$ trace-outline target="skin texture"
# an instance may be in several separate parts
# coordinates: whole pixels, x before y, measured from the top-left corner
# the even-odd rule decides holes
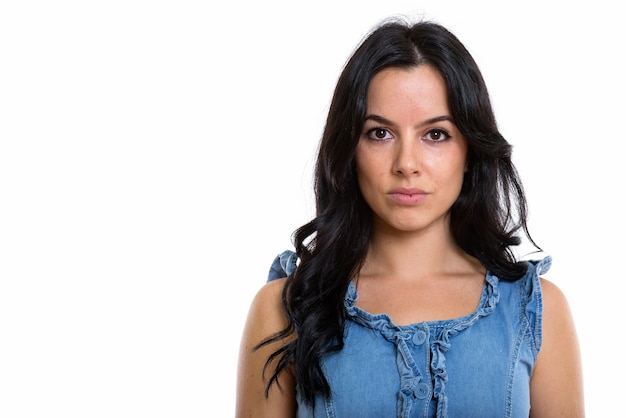
[[[585,417],[583,378],[579,345],[572,314],[565,296],[557,286],[546,279],[542,279],[542,286],[544,307],[543,324],[543,343],[535,367],[531,381],[531,418],[556,417]]]
[[[364,198],[375,214],[376,228],[396,229],[399,233],[440,227],[447,222],[448,211],[460,193],[466,164],[467,142],[452,122],[445,95],[446,89],[443,79],[432,67],[423,65],[409,70],[392,68],[381,71],[373,79],[369,88],[366,120],[356,152],[359,185]],[[419,200],[415,203],[402,201],[406,195],[392,192],[408,188],[422,191],[415,197]]]
[[[357,305],[373,314],[386,313],[398,324],[408,324],[422,321],[454,318],[473,312],[476,308],[481,295],[485,272],[480,263],[463,252],[453,241],[449,228],[449,210],[460,193],[466,164],[467,142],[452,121],[446,98],[446,85],[439,73],[431,67],[425,65],[408,69],[391,68],[382,71],[373,78],[369,89],[366,121],[357,148],[356,157],[359,185],[365,199],[374,212],[374,235],[365,264],[358,278],[359,299]],[[405,190],[418,191],[414,201],[402,195]]]
[[[377,74],[370,83],[366,119],[356,151],[357,175],[362,194],[374,213],[374,232],[365,262],[356,280],[359,297],[356,305],[373,314],[386,313],[399,325],[459,317],[474,312],[479,302],[485,275],[484,266],[457,246],[450,232],[449,211],[460,192],[466,165],[467,143],[452,121],[447,102],[446,86],[441,76],[429,65],[406,69],[386,69]],[[565,296],[552,282],[542,279],[544,304],[543,343],[531,381],[531,417],[584,417],[584,410],[580,357],[574,324]],[[252,347],[267,336],[282,329],[286,323],[280,303],[284,278],[267,284],[258,293],[251,306],[241,345],[237,393],[237,417],[294,417],[296,407],[292,376],[284,373],[280,380],[282,391],[273,385],[267,400],[264,396],[263,366],[269,354],[277,348],[274,344],[253,353]]]
[[[248,417],[263,418],[281,418],[294,417],[296,409],[295,395],[292,376],[287,375],[281,376],[280,383],[282,391],[275,385],[271,387],[268,399],[264,395],[266,381],[263,376],[263,367],[269,355],[278,348],[275,343],[253,352],[253,347],[266,337],[281,330],[286,324],[280,301],[285,279],[280,279],[268,283],[260,289],[252,302],[250,307],[241,342],[237,384],[236,418]]]

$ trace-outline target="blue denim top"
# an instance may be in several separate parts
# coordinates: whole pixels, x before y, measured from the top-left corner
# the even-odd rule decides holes
[[[350,283],[345,299],[347,317],[343,350],[322,357],[321,365],[332,391],[330,398],[318,397],[313,410],[298,399],[298,417],[356,417],[361,418],[376,417],[447,417],[478,418],[528,417],[530,409],[530,378],[541,345],[542,331],[542,300],[539,276],[548,271],[552,260],[549,256],[537,261],[529,261],[527,273],[515,282],[501,281],[488,271],[479,305],[473,313],[456,319],[418,323],[399,327],[385,314],[373,315],[354,305],[358,297],[354,282]],[[296,268],[297,256],[291,251],[286,251],[275,258],[267,280],[272,280],[289,275]]]

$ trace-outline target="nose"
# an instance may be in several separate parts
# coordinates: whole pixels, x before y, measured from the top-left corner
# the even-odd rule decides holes
[[[419,144],[412,141],[404,140],[396,142],[396,152],[393,170],[395,174],[406,175],[411,175],[419,173],[420,169],[420,157]]]

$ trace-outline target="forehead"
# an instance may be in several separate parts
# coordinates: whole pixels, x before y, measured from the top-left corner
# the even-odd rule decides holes
[[[430,65],[422,65],[417,67],[403,68],[386,68],[377,73],[371,80],[368,91],[368,113],[380,111],[382,107],[388,110],[408,108],[416,110],[428,110],[448,113],[447,92],[446,84],[440,73]]]

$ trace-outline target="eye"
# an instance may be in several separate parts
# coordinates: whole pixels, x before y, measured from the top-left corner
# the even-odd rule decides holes
[[[434,142],[441,142],[450,139],[450,135],[445,130],[436,128],[429,131],[427,133],[424,138],[429,141]]]
[[[376,127],[378,128],[373,128],[367,131],[366,134],[367,138],[368,138],[375,141],[383,141],[387,140],[391,138],[391,134],[387,129],[383,128],[380,128]]]

